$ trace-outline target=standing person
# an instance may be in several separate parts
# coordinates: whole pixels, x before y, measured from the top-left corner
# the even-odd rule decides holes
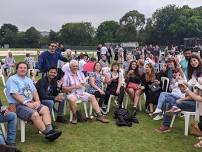
[[[133,61],[133,57],[131,53],[127,53],[126,58],[126,59],[123,64],[123,69],[126,71],[128,71],[129,66],[132,61]]]
[[[59,122],[63,123],[67,123],[67,121],[64,116],[64,103],[65,105],[64,96],[59,94],[62,88],[62,83],[56,79],[57,75],[57,69],[56,67],[52,67],[48,69],[47,76],[46,76],[42,78],[36,83],[36,87],[42,104],[47,106],[48,107],[50,112],[52,112],[54,108],[54,104],[55,102],[59,102],[58,109],[58,113],[56,121]]]
[[[188,79],[188,62],[192,53],[193,50],[190,48],[188,48],[183,51],[184,59],[180,61],[180,63],[182,70],[184,73],[187,79]]]
[[[110,66],[112,55],[112,51],[110,45],[108,45],[107,48],[108,49],[107,54],[107,59]]]
[[[10,70],[15,67],[15,59],[12,54],[12,52],[8,52],[8,56],[5,58],[4,69],[7,76],[10,74],[11,74],[12,71]]]
[[[102,44],[99,44],[97,48],[97,54],[98,62],[100,60],[101,56],[101,52]]]
[[[73,114],[72,122],[70,123],[75,124],[77,124],[77,105],[76,101],[79,100],[83,101],[84,102],[90,101],[90,102],[92,105],[92,107],[95,112],[97,116],[97,120],[102,122],[104,123],[108,123],[109,121],[109,120],[105,118],[102,114],[97,101],[94,95],[88,94],[90,93],[85,92],[85,86],[86,84],[84,78],[85,80],[84,74],[78,70],[78,61],[74,60],[71,60],[69,66],[70,66],[70,70],[69,71],[65,73],[63,87],[63,92],[67,93],[67,98],[69,102],[70,108]]]
[[[35,80],[36,73],[37,69],[38,71],[42,72],[42,77],[45,76],[47,72],[50,67],[57,67],[58,61],[61,60],[65,62],[67,61],[67,59],[57,52],[55,50],[57,46],[56,47],[56,43],[52,42],[49,45],[49,46],[48,50],[43,52],[43,53],[40,54],[38,61],[36,64],[36,69],[33,75],[32,79]]]
[[[28,65],[24,62],[19,62],[16,66],[16,74],[10,77],[9,78],[6,83],[6,93],[8,100],[9,104],[16,105],[16,110],[17,116],[21,119],[25,121],[32,121],[35,126],[38,130],[42,132],[43,135],[45,135],[45,138],[51,141],[55,140],[63,133],[61,132],[55,131],[52,126],[50,113],[48,107],[45,106],[40,103],[39,97],[36,89],[34,85],[32,80],[26,76],[27,74],[28,69]]]

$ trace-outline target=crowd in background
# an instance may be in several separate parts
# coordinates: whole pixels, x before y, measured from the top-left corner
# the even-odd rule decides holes
[[[131,102],[131,107],[127,108],[135,118],[138,112],[138,105],[142,103],[141,96],[144,95],[145,105],[145,113],[154,120],[163,120],[162,124],[155,131],[159,133],[163,133],[171,131],[170,125],[173,115],[185,111],[195,112],[196,102],[202,101],[201,95],[195,93],[193,87],[202,88],[202,64],[200,55],[191,48],[181,50],[177,47],[165,48],[163,51],[158,45],[154,46],[150,45],[149,46],[139,47],[129,50],[120,46],[114,46],[99,44],[97,48],[97,57],[82,53],[73,52],[69,49],[65,50],[63,46],[51,41],[47,50],[40,53],[36,63],[28,53],[23,61],[17,64],[10,51],[2,64],[2,72],[9,77],[5,85],[7,98],[9,105],[8,109],[1,111],[0,122],[8,121],[8,135],[6,140],[6,144],[15,146],[16,121],[17,117],[25,121],[32,121],[35,127],[50,141],[55,140],[61,136],[62,132],[57,130],[53,125],[52,120],[57,113],[56,122],[67,123],[67,120],[64,114],[64,108],[67,100],[71,111],[71,124],[78,124],[78,115],[77,104],[79,100],[85,103],[89,102],[93,111],[91,115],[95,116],[97,120],[103,123],[108,123],[107,115],[109,111],[109,101],[112,95],[117,97],[115,100],[118,109],[124,108],[127,97]],[[202,136],[202,120],[197,126]],[[198,148],[202,148],[202,141],[193,146]],[[16,68],[16,73],[12,76],[12,69]],[[2,137],[0,143],[5,144]],[[41,73],[38,80],[37,73]],[[59,103],[56,110],[55,103]],[[199,113],[202,115],[202,108]]]

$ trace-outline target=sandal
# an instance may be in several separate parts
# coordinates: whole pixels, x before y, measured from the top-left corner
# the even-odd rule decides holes
[[[197,148],[202,148],[202,139],[201,141],[195,144],[194,147]]]

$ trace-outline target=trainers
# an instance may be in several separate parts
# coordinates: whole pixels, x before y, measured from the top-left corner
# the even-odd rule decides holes
[[[153,119],[154,120],[159,120],[163,119],[163,115],[161,114],[156,115]]]
[[[153,113],[153,117],[155,117],[161,113],[162,113],[162,110],[157,108],[156,109]]]
[[[180,112],[181,112],[181,109],[175,106],[173,106],[170,110],[166,111],[166,115],[171,116]]]
[[[50,141],[54,141],[55,140],[59,137],[60,137],[62,133],[63,132],[59,131],[52,130],[48,132],[45,137],[47,139]]]
[[[109,123],[109,120],[107,119],[103,116],[98,116],[96,119],[96,120],[101,122],[104,123]]]
[[[171,130],[169,127],[162,125],[158,128],[154,130],[159,133],[164,133],[172,131]]]
[[[66,120],[64,116],[57,116],[56,121],[57,122],[63,123],[67,123],[68,122],[67,119]]]

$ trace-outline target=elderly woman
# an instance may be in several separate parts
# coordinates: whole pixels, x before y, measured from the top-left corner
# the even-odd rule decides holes
[[[73,124],[77,124],[77,113],[76,115],[77,109],[77,100],[80,100],[84,102],[90,101],[90,102],[92,105],[92,107],[95,112],[97,116],[97,120],[102,122],[105,123],[110,122],[102,115],[97,101],[94,95],[88,94],[90,93],[85,92],[85,84],[86,86],[84,74],[82,72],[78,71],[78,61],[74,60],[71,60],[69,65],[70,67],[69,71],[65,73],[63,86],[63,90],[66,94],[67,92],[67,98],[69,102],[71,111],[73,112],[73,118],[71,123]]]

